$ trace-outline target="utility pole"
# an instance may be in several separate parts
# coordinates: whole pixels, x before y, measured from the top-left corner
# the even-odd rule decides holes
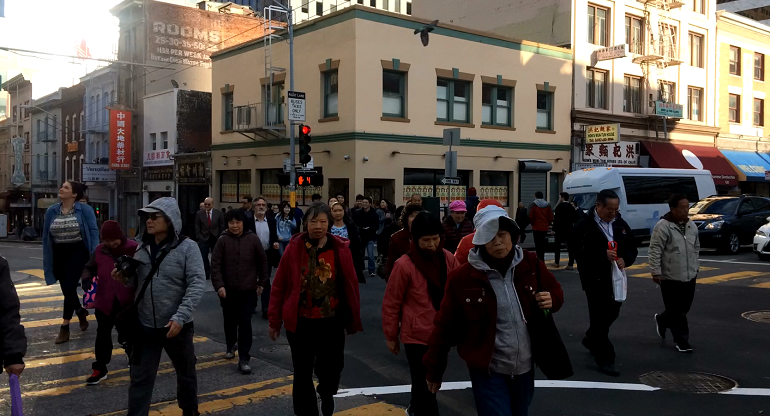
[[[294,127],[293,122],[289,121],[290,152],[290,158],[291,162],[290,167],[290,200],[293,208],[296,208],[296,185],[297,175],[295,163],[296,159],[295,148],[296,148]],[[290,91],[294,91],[294,58],[293,54],[294,50],[293,43],[294,39],[293,32],[293,16],[291,6],[287,6],[287,17],[289,41],[289,75]]]

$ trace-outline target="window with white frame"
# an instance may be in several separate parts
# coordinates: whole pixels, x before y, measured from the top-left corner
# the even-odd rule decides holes
[[[592,44],[603,46],[608,46],[609,22],[608,18],[610,14],[608,9],[597,6],[596,5],[588,4],[587,11],[587,19],[588,17],[587,27],[588,37],[587,41]]]
[[[406,90],[405,92],[407,74],[403,72],[383,70],[383,99],[382,97],[383,106],[382,115],[389,117],[397,117],[401,118],[405,117],[405,100]]]
[[[152,151],[157,150],[157,137],[156,133],[150,133],[150,147]]]
[[[540,130],[553,130],[553,103],[554,93],[552,92],[538,90],[536,102],[537,114],[536,127]]]
[[[642,114],[642,78],[625,74],[624,79],[624,94],[623,111],[629,113]]]
[[[462,123],[470,123],[470,108],[471,86],[470,82],[457,80],[443,79],[439,78],[437,81],[437,120],[442,121]]]
[[[607,89],[608,73],[609,72],[592,68],[588,68],[587,71],[586,83],[587,93],[587,107],[599,109],[607,109]]]
[[[702,109],[703,105],[703,89],[696,87],[688,87],[687,108],[687,118],[691,120],[698,121],[703,121],[703,113]]]
[[[513,92],[512,88],[503,86],[488,84],[482,84],[482,125],[511,126],[511,113]]]
[[[169,148],[168,137],[168,132],[162,132],[160,133],[161,137],[161,145],[162,145],[161,149],[166,150]]]

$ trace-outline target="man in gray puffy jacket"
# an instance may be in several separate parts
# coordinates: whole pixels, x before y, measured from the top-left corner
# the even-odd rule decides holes
[[[203,294],[205,285],[205,275],[202,257],[196,243],[179,235],[182,229],[181,215],[176,199],[165,197],[156,200],[138,212],[141,226],[137,239],[139,246],[134,256],[141,264],[137,269],[136,276],[127,282],[136,288],[135,297],[139,297],[141,287],[156,262],[161,262],[138,306],[139,329],[136,337],[131,360],[128,416],[143,416],[148,414],[155,380],[163,349],[167,353],[177,373],[177,400],[184,416],[198,415],[196,361],[193,344],[193,312]],[[113,271],[113,278],[126,281],[121,272]]]
[[[665,308],[663,313],[655,315],[657,334],[665,340],[666,328],[671,330],[677,350],[684,353],[691,353],[692,349],[689,343],[689,329],[686,315],[689,311],[694,297],[696,280],[699,268],[698,258],[700,246],[697,226],[688,218],[689,202],[685,195],[675,194],[669,200],[670,212],[663,217],[654,228],[649,247],[649,262],[653,279],[660,286]]]

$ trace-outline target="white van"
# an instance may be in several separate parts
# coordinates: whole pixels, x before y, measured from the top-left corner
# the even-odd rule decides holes
[[[716,194],[715,186],[710,172],[706,170],[647,168],[619,168],[597,167],[573,172],[567,175],[563,184],[564,192],[570,193],[570,198],[581,208],[586,211],[595,206],[597,194],[602,190],[609,189],[614,191],[619,195],[621,216],[629,224],[636,238],[641,239],[650,236],[653,228],[660,218],[669,211],[667,202],[671,195],[678,193],[686,195],[691,205],[703,198]]]

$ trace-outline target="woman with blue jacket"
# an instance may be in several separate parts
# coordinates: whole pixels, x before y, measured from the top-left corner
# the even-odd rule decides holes
[[[293,235],[297,230],[298,226],[297,221],[294,216],[294,211],[288,203],[284,201],[280,206],[280,214],[276,217],[277,227],[277,231],[279,242],[279,256],[282,256],[285,249],[288,245]]]
[[[43,231],[43,261],[45,280],[48,285],[59,282],[64,297],[63,314],[63,323],[54,343],[59,344],[69,341],[69,324],[73,314],[77,314],[82,332],[88,328],[88,311],[82,307],[77,291],[82,272],[99,242],[99,232],[94,211],[89,205],[78,202],[84,197],[87,187],[81,183],[69,181],[63,184],[59,191],[60,202],[50,206],[46,212]]]

